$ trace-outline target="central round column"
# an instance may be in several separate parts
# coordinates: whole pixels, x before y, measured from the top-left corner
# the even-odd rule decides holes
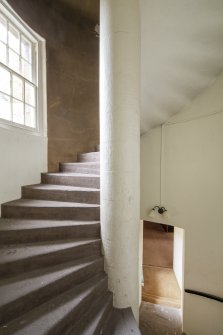
[[[140,215],[139,211],[140,197],[140,121],[139,117],[140,101],[140,40],[139,17],[139,0],[101,0],[100,15],[100,135],[101,165],[101,230],[105,263],[105,269],[108,274],[109,282],[109,288],[114,294],[114,306],[118,308],[132,307],[136,319],[138,319],[139,301],[139,229]]]

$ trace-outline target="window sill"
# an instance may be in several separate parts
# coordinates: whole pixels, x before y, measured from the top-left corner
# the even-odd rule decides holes
[[[9,120],[7,123],[7,120],[0,119],[0,130],[1,128],[3,129],[15,132],[22,134],[38,136],[45,137],[47,137],[45,133],[44,135],[44,132],[37,129],[38,128],[33,128],[26,126],[10,122]]]

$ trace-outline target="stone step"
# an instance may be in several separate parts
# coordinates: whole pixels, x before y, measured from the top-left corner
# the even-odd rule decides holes
[[[107,321],[108,317],[110,314],[112,310],[113,306],[113,298],[112,294],[108,291],[106,294],[97,298],[94,303],[88,314],[85,315],[83,319],[82,317],[79,322],[72,328],[70,330],[66,335],[77,335],[76,329],[78,328],[79,330],[78,334],[83,335],[99,335],[103,326],[104,322]]]
[[[34,309],[11,322],[2,326],[0,330],[1,335],[38,335],[58,335],[67,334],[72,324],[73,325],[82,317],[86,314],[86,310],[89,310],[97,297],[106,293],[107,289],[107,277],[101,274],[95,276],[88,281],[76,286],[72,289],[68,290]],[[76,328],[76,334],[80,334],[78,328]]]
[[[90,152],[88,153],[78,153],[77,157],[77,161],[80,162],[100,162],[100,152]]]
[[[8,244],[41,242],[54,240],[54,241],[66,239],[89,238],[100,238],[100,225],[99,221],[73,221],[33,220],[4,219],[0,219],[0,244]]]
[[[90,162],[84,163],[78,162],[80,163],[61,163],[59,164],[59,168],[60,172],[70,172],[74,173],[91,174],[95,174],[99,175],[100,173],[100,166],[99,162]]]
[[[0,325],[4,324],[12,320],[16,314],[16,318],[48,300],[82,282],[86,281],[98,273],[103,273],[103,258],[101,257],[95,260],[87,259],[83,259],[82,262],[76,261],[69,262],[43,269],[36,270],[32,272],[26,273],[8,280],[0,280]]]
[[[91,188],[95,188],[99,189],[100,187],[100,176],[96,174],[90,174],[72,173],[65,172],[61,173],[43,173],[41,176],[41,182],[47,184],[62,185],[71,186],[82,187]]]
[[[101,333],[101,335],[117,335],[126,334],[139,335],[141,334],[139,330],[138,326],[132,312],[131,308],[120,309],[116,309],[114,308],[110,316]]]
[[[57,201],[72,202],[82,203],[99,204],[100,202],[100,193],[99,189],[93,188],[89,188],[70,186],[61,185],[45,184],[40,184],[36,185],[31,185],[22,187],[22,197],[25,199],[53,200]]]
[[[31,219],[48,220],[89,220],[91,221],[100,219],[100,205],[68,202],[51,201],[41,200],[24,199],[20,199],[10,202],[6,203],[2,205],[2,217],[5,218]]]
[[[99,239],[78,239],[80,240],[50,242],[30,244],[18,244],[20,245],[12,244],[0,247],[0,273],[1,279],[25,272],[29,272],[33,270],[74,260],[90,257],[98,258],[100,256],[101,240]]]

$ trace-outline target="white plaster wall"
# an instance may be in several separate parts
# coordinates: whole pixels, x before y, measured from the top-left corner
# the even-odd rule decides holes
[[[160,181],[161,166],[160,162],[161,156],[161,127],[158,127],[141,136],[141,146],[140,150],[141,154],[141,169],[140,173],[141,179],[141,199],[140,203],[141,211],[141,218],[148,219],[148,215],[152,208],[156,205],[160,205],[160,187],[161,179]]]
[[[13,200],[20,197],[21,193],[21,186],[24,185],[38,183],[40,180],[40,172],[47,172],[47,139],[46,137],[31,135],[18,130],[11,130],[0,128],[0,203],[2,203]]]
[[[185,288],[198,290],[217,295],[223,297],[223,244],[222,240],[223,232],[222,217],[223,187],[223,94],[223,74],[221,74],[212,86],[195,99],[188,107],[171,119],[163,126],[162,175],[162,191],[163,203],[169,211],[169,221],[174,225],[185,229],[185,275],[184,282]],[[222,304],[207,299],[184,294],[184,331],[189,335],[223,335],[223,308]],[[153,205],[147,201],[154,201],[155,185],[150,181],[157,178],[157,173],[140,182],[148,184],[147,191],[143,190],[142,201],[149,206]],[[152,151],[147,149],[144,143],[141,147],[141,166],[148,166],[148,154],[152,162],[151,155]],[[155,146],[159,147],[159,140],[156,135],[149,138],[156,142],[147,146],[150,148]],[[144,218],[145,212],[141,211],[141,218]]]
[[[176,227],[174,229],[174,234],[173,253],[173,269],[177,279],[179,287],[180,287],[181,291],[183,290],[183,274],[184,268],[183,270],[184,260],[184,230],[180,228]]]

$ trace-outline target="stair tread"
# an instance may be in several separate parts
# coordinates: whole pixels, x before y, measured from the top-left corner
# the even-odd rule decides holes
[[[100,176],[97,174],[88,174],[73,172],[57,172],[53,173],[43,173],[43,175],[53,176],[70,177],[78,177],[91,178],[93,178],[91,177],[96,178],[100,179]]]
[[[91,188],[95,188],[99,189],[100,187],[100,176],[99,174],[96,170],[95,173],[79,173],[75,172],[70,172],[49,173],[44,173],[41,175],[41,179],[42,183],[47,184],[60,184],[72,186],[77,186]]]
[[[131,308],[120,309],[116,309],[114,308],[109,319],[104,328],[101,334],[106,335],[126,335],[130,334],[135,335],[139,335],[141,334],[139,330],[138,326],[132,312]]]
[[[95,161],[91,161],[93,162],[64,162],[59,164],[65,165],[64,164],[68,165],[72,165],[83,166],[83,167],[91,165],[89,166],[96,166],[100,167],[100,162],[98,161],[99,162]]]
[[[97,188],[89,188],[85,187],[64,185],[48,184],[33,184],[35,185],[31,185],[23,186],[23,188],[37,189],[40,190],[51,190],[68,191],[72,191],[89,192],[99,192],[101,191]]]
[[[95,155],[95,154],[99,155],[101,153],[97,151],[92,151],[90,152],[82,152],[77,154],[80,155]]]
[[[44,207],[51,208],[49,207],[56,208],[80,208],[78,207],[87,208],[96,208],[101,206],[98,204],[79,203],[71,202],[52,201],[48,200],[25,199],[18,199],[10,202],[8,202],[3,204],[3,206],[7,206],[24,207],[32,207],[39,208]]]
[[[73,226],[86,226],[86,227],[90,225],[98,225],[101,223],[98,221],[75,221],[67,220],[63,221],[57,220],[29,220],[11,219],[7,219],[1,218],[0,221],[0,232],[2,231],[17,230],[22,230],[26,229],[31,230],[29,229],[48,228],[62,227],[64,228]]]
[[[101,239],[79,239],[75,241],[74,240],[70,241],[60,241],[42,242],[44,243],[39,242],[34,244],[13,244],[2,246],[0,249],[0,265],[4,265],[6,263],[18,261],[24,259],[28,259],[32,257],[44,255],[58,251],[61,251],[81,246],[95,244],[93,243],[98,243]]]
[[[0,294],[1,298],[0,303],[0,308],[4,307],[4,305],[8,304],[28,294],[33,291],[35,291],[54,282],[80,270],[85,268],[89,265],[93,264],[97,265],[102,259],[102,257],[99,257],[95,259],[83,259],[80,263],[80,260],[72,261],[57,265],[52,266],[42,269],[35,270],[30,272],[19,275],[10,279],[4,279],[0,280]]]
[[[99,162],[100,160],[100,152],[96,151],[92,152],[84,153],[78,153],[77,158],[77,160],[82,162],[85,161],[83,162],[95,161]]]
[[[96,334],[96,331],[98,327],[98,325],[103,318],[106,311],[109,306],[113,307],[112,306],[112,294],[109,292],[107,292],[106,296],[101,300],[103,300],[99,309],[96,313],[91,319],[89,323],[87,325],[84,330],[81,334],[84,335],[92,335]],[[69,335],[73,334],[74,335],[74,333],[69,334]],[[94,307],[97,308],[97,307],[98,306]]]
[[[1,334],[8,334],[25,335],[36,334],[40,335],[49,334],[61,334],[63,333],[62,329],[69,323],[72,317],[70,313],[76,311],[80,304],[85,304],[85,298],[91,295],[92,293],[97,292],[97,288],[100,287],[107,278],[105,274],[100,274],[82,284],[78,285],[71,289],[51,299],[45,303],[35,308],[29,312],[25,314],[19,318],[0,328],[1,330]],[[64,324],[60,326],[60,322],[63,322],[67,316],[69,320]]]
[[[91,174],[95,174],[99,175],[100,173],[100,163],[97,161],[91,162],[93,161],[88,161],[90,162],[64,163],[60,163],[59,167],[61,172],[65,172],[80,173],[87,174],[87,175]]]

